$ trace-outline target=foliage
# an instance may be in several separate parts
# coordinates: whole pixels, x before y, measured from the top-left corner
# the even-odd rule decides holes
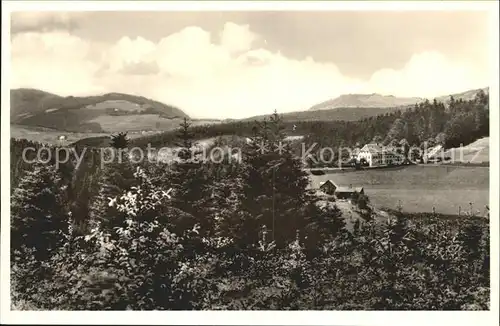
[[[63,204],[64,197],[61,180],[53,166],[48,166],[37,162],[32,171],[28,172],[21,180],[18,187],[14,191],[11,197],[11,260],[13,266],[11,272],[16,276],[13,283],[15,291],[29,297],[36,294],[33,285],[37,284],[47,276],[46,269],[47,262],[50,258],[65,242],[64,230],[68,228],[69,218]]]
[[[116,149],[111,155],[111,160],[105,160],[111,162],[105,164],[98,174],[100,188],[98,194],[93,198],[89,208],[89,226],[92,227],[99,223],[104,223],[111,226],[117,223],[121,223],[122,215],[114,207],[109,205],[109,201],[119,195],[129,190],[135,185],[134,172],[134,166],[130,161],[126,152],[122,152],[121,149]]]
[[[31,285],[30,291],[17,293],[16,299],[33,304],[40,308],[108,310],[139,309],[333,309],[343,310],[398,309],[434,310],[441,309],[488,309],[489,267],[488,226],[480,220],[472,218],[466,222],[474,226],[464,226],[460,221],[433,216],[410,219],[404,214],[397,215],[381,225],[372,221],[362,222],[358,234],[339,232],[333,237],[316,242],[314,249],[302,242],[299,235],[281,250],[268,237],[269,233],[261,233],[260,240],[253,249],[237,249],[230,238],[217,236],[206,238],[200,236],[201,232],[196,228],[180,234],[173,233],[175,211],[171,207],[171,198],[152,183],[140,169],[136,175],[140,185],[117,199],[114,205],[125,215],[124,223],[113,229],[97,228],[84,237],[70,238],[44,267],[47,277]],[[32,266],[29,259],[17,263],[25,268],[43,268]],[[475,248],[469,247],[473,240]]]
[[[22,257],[24,250],[34,249],[36,259],[41,260],[45,260],[50,254],[54,250],[59,247],[63,239],[59,231],[66,226],[66,214],[63,204],[63,194],[61,180],[52,166],[48,166],[37,162],[34,169],[25,175],[12,195],[11,202],[11,249]]]
[[[176,136],[184,153],[175,164],[151,163],[132,164],[128,159],[93,169],[85,165],[56,170],[53,165],[35,165],[23,173],[12,195],[13,211],[12,298],[18,308],[77,310],[159,310],[240,309],[405,310],[452,310],[489,309],[489,227],[486,220],[472,216],[456,218],[431,214],[412,214],[392,211],[384,221],[374,218],[366,196],[361,194],[353,200],[366,218],[358,221],[351,232],[347,230],[342,213],[333,203],[322,206],[307,188],[308,180],[302,169],[302,162],[294,156],[292,146],[284,140],[286,128],[278,115],[274,114],[251,131],[250,142],[245,143],[243,161],[214,163],[197,159],[192,128],[186,121]],[[88,217],[84,208],[80,214],[91,219],[77,232],[75,228],[74,204],[82,193],[77,191],[85,185]],[[262,152],[262,144],[270,148],[281,141],[283,150]]]

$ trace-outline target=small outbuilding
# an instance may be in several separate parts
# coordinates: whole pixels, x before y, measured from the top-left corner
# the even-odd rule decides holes
[[[319,191],[324,194],[332,196],[333,195],[338,199],[351,199],[357,195],[364,194],[364,187],[353,187],[352,185],[346,186],[339,186],[331,180],[326,180],[325,182],[321,182],[319,187]]]
[[[328,180],[326,181],[321,183],[319,188],[322,191],[326,194],[330,195],[334,195],[335,194],[338,187],[332,180]]]
[[[336,191],[335,192],[335,196],[339,199],[350,199],[357,194],[364,194],[364,188],[362,187],[354,187],[351,186],[347,187],[337,187]]]

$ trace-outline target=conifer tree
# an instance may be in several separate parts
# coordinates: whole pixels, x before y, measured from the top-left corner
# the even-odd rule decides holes
[[[302,169],[302,163],[299,158],[294,155],[289,143],[286,138],[281,117],[275,112],[269,119],[257,125],[256,133],[249,145],[245,148],[243,182],[243,209],[247,215],[243,222],[248,236],[247,243],[252,243],[257,239],[260,228],[264,225],[269,232],[270,239],[275,241],[277,246],[282,247],[295,239],[297,230],[302,230],[320,213],[320,209],[315,205],[315,198],[308,192],[307,188],[309,181],[307,175]]]
[[[128,147],[129,140],[126,132],[121,132],[119,133],[111,136],[111,140],[110,143],[113,148],[120,149],[124,149]]]
[[[111,151],[105,151],[103,157],[105,164],[99,174],[100,184],[100,189],[90,208],[90,226],[93,227],[100,225],[105,228],[112,228],[121,222],[123,216],[109,203],[119,196],[121,196],[138,183],[134,175],[135,169],[126,150],[128,140],[125,133],[121,133],[116,136],[112,136],[111,143],[113,147],[109,149]]]
[[[53,166],[40,163],[35,163],[33,170],[26,173],[13,193],[11,199],[11,248],[15,258],[18,254],[22,256],[24,250],[31,249],[35,250],[35,256],[37,260],[44,260],[48,258],[54,250],[58,248],[63,240],[60,231],[66,229],[68,221],[66,212],[64,208],[63,197],[64,186],[62,187],[61,179]]]
[[[175,195],[172,201],[172,205],[178,209],[190,215],[193,224],[199,224],[202,232],[210,233],[213,227],[212,222],[206,217],[207,209],[206,202],[210,196],[209,189],[209,169],[207,164],[204,164],[204,158],[201,156],[202,152],[196,145],[193,140],[193,134],[191,130],[191,125],[185,117],[177,133],[178,145],[179,147],[176,159],[172,165],[172,186],[175,190]]]

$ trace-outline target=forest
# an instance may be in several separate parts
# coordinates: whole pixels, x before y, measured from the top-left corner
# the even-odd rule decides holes
[[[476,139],[489,135],[489,97],[481,89],[472,101],[456,100],[452,97],[446,105],[435,100],[431,102],[427,101],[416,104],[413,108],[391,112],[355,121],[321,121],[287,121],[283,123],[288,135],[305,135],[310,143],[316,142],[321,146],[345,146],[352,147],[373,141],[388,144],[405,140],[408,144],[420,146],[426,142],[433,144],[439,143],[448,148],[469,144]],[[251,136],[255,133],[256,121],[238,121],[234,122],[192,127],[193,139],[201,139],[226,135]],[[134,139],[131,146],[145,147],[149,143],[153,147],[169,146],[176,141],[176,132],[165,132],[165,133]]]
[[[23,147],[45,145],[11,139],[11,295],[14,309],[102,310],[316,310],[489,310],[489,221],[472,215],[460,218],[435,214],[411,214],[400,211],[392,212],[385,222],[375,220],[367,198],[355,203],[363,213],[352,229],[347,228],[345,218],[336,206],[318,205],[318,199],[308,187],[309,179],[292,145],[287,143],[283,151],[262,153],[256,144],[271,144],[284,139],[289,128],[275,112],[265,123],[221,125],[210,127],[192,127],[186,120],[176,132],[130,142],[124,133],[112,136],[111,145],[115,151],[145,142],[164,145],[169,142],[181,148],[179,161],[134,163],[128,158],[101,166],[99,149],[76,146],[78,154],[86,150],[84,162],[77,167],[73,159],[56,167],[55,161],[27,163],[22,160]],[[297,133],[308,130],[306,140],[334,145],[371,141],[377,136],[385,143],[404,140],[419,144],[437,138],[450,147],[488,134],[488,99],[479,95],[473,102],[450,102],[449,109],[439,103],[424,103],[412,110],[354,122],[297,123]],[[220,163],[198,160],[197,153],[190,150],[197,139],[235,132],[254,140],[243,145],[242,162],[230,161],[228,157]],[[45,154],[58,150],[51,146]]]

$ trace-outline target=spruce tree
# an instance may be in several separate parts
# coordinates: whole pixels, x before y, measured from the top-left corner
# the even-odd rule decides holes
[[[210,196],[209,187],[209,170],[208,165],[203,163],[202,151],[196,145],[193,140],[193,134],[191,131],[191,125],[185,117],[177,133],[177,139],[178,153],[175,161],[173,162],[171,171],[172,185],[175,195],[172,201],[172,205],[181,211],[187,213],[191,216],[192,223],[200,225],[200,232],[210,233],[213,228],[213,223],[207,217],[207,207],[206,202]]]
[[[122,214],[116,210],[114,206],[110,205],[110,202],[121,196],[137,184],[137,179],[134,177],[135,169],[126,150],[124,150],[127,146],[127,139],[125,133],[121,133],[112,137],[112,142],[111,154],[109,151],[103,152],[109,157],[103,157],[106,163],[99,173],[100,185],[100,189],[90,208],[90,227],[93,228],[99,225],[105,228],[112,228],[121,223],[123,218]]]
[[[111,136],[111,142],[110,140],[111,147],[118,149],[124,149],[128,147],[129,140],[126,132],[121,132],[119,133]]]
[[[315,204],[316,200],[307,189],[309,181],[307,175],[302,169],[302,163],[298,157],[294,156],[290,143],[286,140],[282,121],[280,116],[275,112],[269,119],[257,125],[256,132],[249,145],[245,148],[243,181],[244,187],[243,209],[247,214],[247,218],[244,222],[246,231],[248,235],[247,244],[253,243],[258,237],[258,232],[264,224],[269,232],[270,239],[275,241],[277,246],[282,247],[295,239],[297,230],[303,230],[320,211]],[[303,231],[301,237],[305,236]]]
[[[40,163],[35,163],[33,170],[26,172],[25,176],[21,179],[18,186],[14,191],[11,197],[11,249],[14,257],[22,257],[25,250],[33,249],[36,259],[40,261],[48,258],[60,246],[63,239],[61,231],[66,229],[68,221],[63,200],[63,195],[64,187],[62,187],[61,179],[53,166]]]

